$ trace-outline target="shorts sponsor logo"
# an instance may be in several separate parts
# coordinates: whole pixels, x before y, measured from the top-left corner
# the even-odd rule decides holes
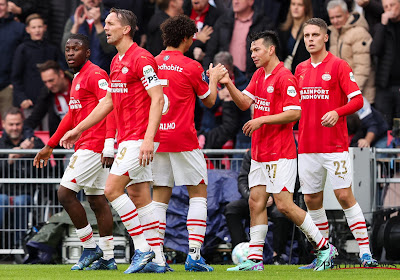
[[[350,79],[352,82],[356,82],[353,72],[351,72],[349,73]]]
[[[289,86],[287,89],[287,94],[292,97],[295,97],[297,93],[295,87],[293,86]]]
[[[155,72],[151,65],[145,65],[147,66],[143,67],[143,75],[146,76],[150,75]]]
[[[323,74],[322,76],[322,80],[327,81],[331,80],[331,75],[326,73],[327,74]]]
[[[80,88],[80,84],[78,84],[75,86],[75,90],[78,91]]]
[[[124,74],[128,73],[129,69],[125,66],[124,66],[121,71],[122,71],[123,75]]]
[[[272,86],[268,86],[267,89],[268,94],[269,93],[273,93],[274,91],[274,87]]]
[[[98,85],[100,89],[105,90],[107,90],[108,86],[108,82],[104,79],[102,79],[98,81]]]

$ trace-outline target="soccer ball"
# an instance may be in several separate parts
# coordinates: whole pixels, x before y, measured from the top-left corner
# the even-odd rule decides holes
[[[249,251],[249,242],[243,242],[235,246],[232,252],[232,260],[234,264],[239,264],[247,260],[247,258]]]

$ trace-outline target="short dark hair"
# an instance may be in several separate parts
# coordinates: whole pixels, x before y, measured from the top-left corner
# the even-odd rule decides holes
[[[68,37],[67,41],[71,39],[75,39],[81,41],[83,46],[87,49],[90,49],[90,44],[88,36],[83,34],[78,33],[76,34],[72,34]]]
[[[168,8],[169,4],[172,1],[170,0],[156,0],[156,4],[159,8],[160,10],[164,11]]]
[[[114,8],[114,7],[110,9],[110,14],[115,12],[122,25],[127,26],[125,25],[129,25],[131,28],[130,33],[129,33],[131,38],[133,38],[136,30],[137,24],[137,18],[135,14],[131,11],[129,10]]]
[[[320,27],[320,29],[324,31],[324,33],[327,33],[328,27],[326,23],[323,19],[319,18],[311,18],[304,23],[303,28],[308,25],[314,25]]]
[[[24,118],[24,117],[23,113],[21,109],[16,107],[12,107],[10,108],[3,114],[2,118],[5,122],[7,116],[10,115],[15,115],[19,114],[22,118],[23,120]]]
[[[44,72],[50,69],[53,69],[57,74],[61,69],[61,68],[59,64],[56,61],[52,60],[48,60],[43,63],[39,64],[38,65],[38,69],[40,73]]]
[[[44,25],[45,22],[43,18],[40,14],[36,13],[32,13],[34,14],[31,14],[27,17],[25,21],[25,25],[28,26],[31,21],[37,19],[41,19]]]
[[[233,62],[233,58],[231,54],[229,52],[225,51],[220,51],[222,52],[218,52],[214,57],[213,61],[214,65],[218,65],[216,64],[220,63],[226,67],[231,68],[232,71],[234,67]]]
[[[180,15],[173,17],[166,20],[161,24],[160,28],[162,32],[162,37],[164,44],[166,47],[170,46],[176,48],[181,44],[184,39],[193,36],[197,32],[197,28],[195,22],[186,15]]]
[[[250,34],[250,38],[251,42],[253,42],[257,40],[262,39],[264,40],[264,45],[268,47],[272,45],[275,47],[275,52],[277,56],[280,52],[280,43],[279,38],[276,32],[271,30],[265,30],[267,31],[263,31]]]

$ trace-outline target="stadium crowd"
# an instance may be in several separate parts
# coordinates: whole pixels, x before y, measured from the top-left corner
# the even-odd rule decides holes
[[[257,98],[259,84],[270,76],[261,74],[260,68],[276,67],[283,80],[275,85],[276,90],[287,91],[290,97],[282,100],[285,105],[282,119],[263,125],[267,127],[279,126],[291,133],[293,123],[300,119],[300,141],[307,138],[302,130],[322,132],[300,118],[299,96],[288,92],[296,87],[294,77],[302,82],[301,94],[309,98],[301,105],[302,118],[312,115],[309,102],[327,97],[320,87],[303,82],[306,62],[320,63],[308,46],[311,37],[317,36],[311,27],[319,27],[324,34],[324,25],[309,19],[320,18],[329,24],[320,49],[345,61],[320,74],[330,87],[347,95],[346,100],[338,101],[340,112],[324,115],[322,126],[346,128],[345,118],[339,118],[353,113],[350,134],[356,135],[350,145],[361,147],[388,147],[397,143],[387,141],[388,130],[393,130],[393,118],[400,118],[400,53],[395,50],[400,49],[400,0],[137,0],[133,1],[109,0],[56,1],[52,0],[0,0],[0,115],[3,119],[3,142],[10,141],[12,148],[20,149],[25,142],[36,148],[34,130],[50,131],[50,142],[45,146],[46,152],[35,157],[35,165],[41,168],[60,141],[68,148],[80,137],[76,145],[76,154],[82,150],[106,153],[101,145],[85,146],[94,137],[87,131],[109,113],[106,125],[115,117],[119,148],[116,161],[120,166],[113,165],[103,191],[88,192],[92,208],[110,218],[109,210],[105,205],[105,196],[121,217],[137,249],[126,274],[144,270],[148,272],[165,272],[170,270],[159,248],[164,239],[152,241],[152,225],[164,223],[172,184],[187,185],[190,197],[187,226],[193,229],[189,236],[189,253],[185,269],[193,271],[212,271],[199,252],[204,240],[207,211],[207,176],[200,148],[251,148],[250,137],[255,130],[253,144],[267,146],[281,130],[257,131],[261,126],[252,121],[263,116],[259,111],[270,111],[269,103],[250,106]],[[259,190],[261,174],[251,176],[249,200],[251,261],[238,270],[261,270],[262,255],[254,248],[262,246],[268,230],[264,225],[264,212],[269,193],[274,193],[275,206],[304,232],[320,257],[334,258],[336,249],[329,242],[325,210],[321,207],[315,186],[309,185],[306,195],[309,214],[291,203],[295,176],[278,190],[269,186]],[[100,248],[91,241],[92,230],[85,216],[78,215],[75,194],[83,188],[75,181],[74,161],[66,171],[70,179],[64,175],[59,200],[72,218],[87,251],[81,256],[89,259],[96,255],[92,261],[82,260],[72,269],[83,269],[102,256],[101,250],[110,252],[112,236],[108,227],[104,226]],[[200,173],[193,177],[174,174],[170,179],[156,173],[153,203],[148,192],[149,170],[145,171],[153,157],[159,170],[180,162],[182,171],[186,162],[170,156],[178,151],[190,167],[186,173]],[[353,195],[337,189],[337,197],[344,210],[353,234],[364,234],[363,229],[354,229],[352,225],[366,222]],[[94,81],[96,73],[103,73],[95,82],[102,91],[94,98],[101,101],[101,110],[80,102],[78,92],[83,83],[84,70]],[[289,140],[287,150],[279,152],[280,158],[263,154],[252,146],[252,164],[288,159],[286,168],[295,170],[296,144]],[[177,96],[163,102],[160,93],[168,91],[168,86],[183,87],[182,92],[189,92],[186,102],[181,104],[188,112],[171,107],[174,117],[166,117],[169,110],[159,110]],[[146,95],[140,108],[127,115],[129,101],[109,96],[106,92],[118,93],[124,90]],[[187,147],[175,147],[181,134],[168,134],[169,129],[185,118],[189,121],[180,125],[191,131]],[[359,240],[361,262],[366,266],[378,265],[369,252],[368,239]],[[135,61],[135,72],[128,74],[144,76],[136,84],[121,80],[119,73],[128,73],[126,58]],[[128,159],[125,155],[128,148],[136,151],[140,161],[136,169],[123,169]],[[272,48],[266,62],[257,57],[257,43],[264,39]],[[93,269],[115,269],[111,253],[95,262]],[[310,144],[300,144],[299,151],[303,159],[309,153],[333,153],[347,150],[313,150]],[[19,117],[19,136],[14,140],[9,130],[9,114]],[[192,81],[186,85],[174,85],[173,81],[186,79],[179,76],[184,66],[191,69]],[[132,11],[136,17],[137,27],[128,33],[117,24],[132,21],[132,16],[121,11]],[[315,170],[305,164],[300,165],[300,180],[308,181]],[[95,140],[115,143],[108,127],[102,122],[103,137]],[[308,268],[323,270],[326,263],[316,259]],[[85,114],[73,115],[68,113],[68,108],[77,109],[85,108]],[[337,73],[338,69],[357,85],[352,87]],[[149,53],[154,56],[147,65],[141,59]],[[144,140],[142,145],[133,146],[130,141]],[[194,33],[193,39],[184,32],[186,28]],[[101,84],[109,74],[111,84]],[[350,94],[360,90],[364,98]],[[175,64],[168,66],[162,64],[168,60]],[[150,111],[150,116],[144,117],[143,110]],[[151,71],[158,65],[158,76]],[[85,84],[92,93],[93,84]],[[143,117],[145,123],[133,123]],[[266,199],[258,194],[268,192]],[[161,138],[160,148],[154,144]],[[71,128],[73,133],[62,137]],[[161,219],[157,222],[152,211]],[[142,91],[133,88],[143,85]],[[271,34],[262,32],[267,30],[276,32]],[[176,139],[174,143],[167,143],[169,139]],[[123,194],[127,184],[128,195]],[[121,34],[122,41],[115,40]],[[141,268],[137,262],[145,262]]]

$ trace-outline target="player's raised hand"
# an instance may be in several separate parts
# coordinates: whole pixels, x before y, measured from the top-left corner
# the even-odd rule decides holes
[[[69,131],[61,138],[60,142],[60,146],[61,146],[67,149],[71,149],[75,143],[79,138],[81,134],[81,132],[79,132],[74,129]]]
[[[255,118],[257,119],[253,119],[245,123],[243,127],[243,133],[247,136],[251,137],[254,131],[260,128],[263,124],[263,123],[260,118]]]
[[[44,146],[36,155],[33,161],[33,166],[35,166],[37,168],[42,168],[45,166],[47,166],[48,160],[52,154],[53,148],[47,145]]]
[[[154,150],[154,142],[151,140],[145,139],[141,145],[140,147],[139,160],[139,164],[143,166],[149,165],[152,160],[153,162]]]
[[[321,125],[327,127],[331,127],[335,126],[339,118],[339,116],[337,112],[333,110],[326,113],[321,119]]]

